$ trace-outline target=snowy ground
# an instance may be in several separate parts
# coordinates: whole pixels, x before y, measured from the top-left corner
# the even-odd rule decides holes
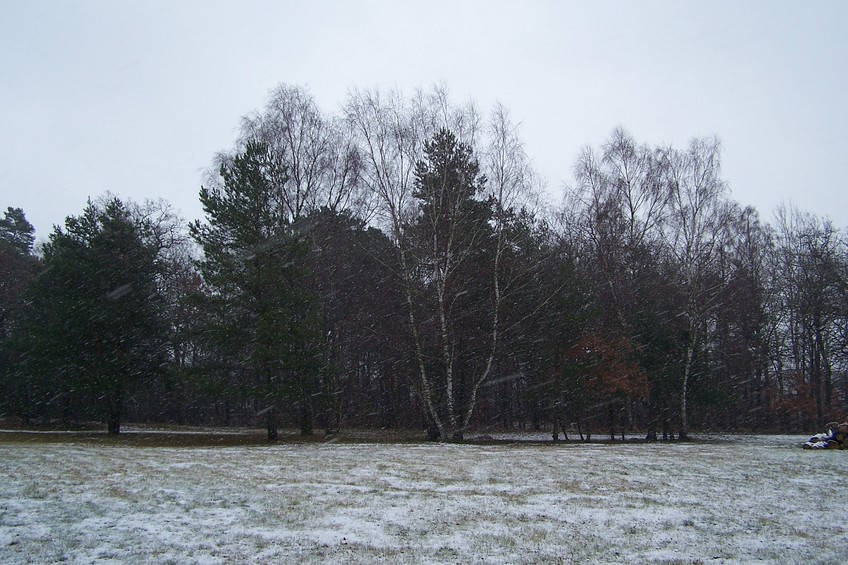
[[[0,563],[374,563],[848,563],[848,509],[843,492],[848,466],[848,452],[801,450],[801,436],[751,436],[684,444],[552,445],[478,445],[298,443],[233,447],[144,447],[81,441],[8,443],[0,433]]]

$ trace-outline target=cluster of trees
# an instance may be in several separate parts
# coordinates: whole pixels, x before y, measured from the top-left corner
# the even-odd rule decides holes
[[[530,159],[505,107],[497,106],[484,116],[473,105],[455,106],[443,90],[421,91],[410,97],[376,90],[352,91],[338,116],[323,113],[304,89],[284,85],[272,92],[265,110],[245,118],[234,150],[219,154],[199,194],[206,218],[186,224],[163,202],[135,204],[106,195],[56,227],[40,250],[34,249],[34,231],[21,210],[9,207],[0,226],[0,347],[1,413],[27,421],[105,419],[116,434],[123,420],[226,425],[264,424],[272,441],[281,426],[298,426],[303,434],[346,427],[420,428],[432,439],[461,440],[469,427],[552,428],[554,438],[640,430],[651,438],[686,437],[691,429],[805,429],[845,417],[848,401],[848,241],[829,221],[784,207],[771,225],[732,200],[720,173],[720,147],[716,139],[694,139],[687,148],[641,146],[625,131],[617,128],[601,148],[585,148],[574,165],[575,181],[558,209],[544,205]]]

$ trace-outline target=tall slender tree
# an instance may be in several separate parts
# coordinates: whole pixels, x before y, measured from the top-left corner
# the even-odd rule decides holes
[[[840,332],[845,323],[844,299],[846,284],[845,255],[839,251],[846,246],[843,237],[827,219],[806,214],[796,209],[782,208],[777,215],[774,289],[777,299],[774,305],[777,311],[773,352],[779,378],[789,377],[785,382],[779,383],[783,406],[801,415],[801,422],[821,427],[831,418],[842,418],[835,403],[834,386],[834,373],[839,379],[840,345]]]
[[[686,151],[667,150],[665,173],[672,192],[668,240],[668,248],[676,265],[683,303],[681,307],[686,321],[684,353],[680,390],[680,439],[687,439],[689,431],[689,394],[694,372],[696,352],[705,342],[707,320],[717,305],[726,281],[717,276],[718,271],[716,263],[722,248],[727,244],[734,206],[726,197],[727,187],[720,175],[720,145],[717,139],[693,139]]]
[[[401,242],[416,260],[416,270],[407,275],[410,292],[417,294],[411,303],[425,304],[429,312],[412,313],[416,320],[412,328],[418,359],[422,390],[429,412],[441,435],[454,440],[461,439],[471,414],[479,385],[489,374],[497,341],[497,320],[500,304],[492,283],[493,255],[492,202],[477,199],[484,191],[485,179],[470,147],[457,141],[450,131],[443,129],[424,145],[425,158],[416,166],[414,196],[419,202],[419,211]],[[428,367],[427,358],[439,359]],[[423,320],[433,320],[432,327]]]
[[[19,322],[24,303],[24,292],[36,274],[40,261],[34,254],[34,228],[27,220],[22,209],[9,207],[0,221],[0,386],[6,392],[0,396],[0,413],[21,412],[23,383],[17,377],[16,367],[19,360],[15,353],[11,339],[15,325]]]
[[[230,352],[230,370],[244,376],[246,389],[266,421],[269,441],[277,440],[279,414],[283,400],[292,400],[299,407],[302,434],[312,434],[312,400],[317,390],[317,378],[320,367],[320,327],[315,298],[309,291],[305,279],[304,260],[309,247],[291,219],[286,192],[288,172],[263,143],[248,142],[243,152],[220,167],[221,187],[211,189],[201,188],[200,199],[207,216],[207,223],[197,221],[191,225],[191,233],[204,252],[198,266],[207,285],[212,289],[208,300],[218,326],[209,329]]]

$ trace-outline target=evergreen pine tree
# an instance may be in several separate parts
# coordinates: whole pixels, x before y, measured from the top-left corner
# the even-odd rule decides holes
[[[132,388],[150,380],[165,366],[167,357],[162,319],[162,303],[157,286],[157,248],[145,239],[144,226],[134,219],[125,205],[115,197],[100,206],[90,202],[80,217],[68,217],[64,229],[56,227],[44,249],[44,268],[28,290],[28,303],[15,340],[22,359],[22,370],[27,380],[26,397],[31,412],[46,416],[58,406],[62,419],[91,414],[84,404],[100,404],[99,414],[105,411],[109,433],[119,434],[124,401]]]
[[[308,289],[304,264],[308,244],[289,217],[284,206],[284,187],[288,179],[287,171],[270,154],[263,143],[247,143],[243,152],[219,169],[223,184],[218,188],[201,188],[200,198],[208,219],[208,223],[194,222],[190,232],[203,250],[204,256],[199,265],[203,278],[212,290],[207,300],[215,321],[209,335],[219,349],[228,351],[229,370],[242,376],[242,387],[265,417],[269,440],[276,440],[278,435],[278,419],[282,401],[293,400],[299,406],[301,433],[312,434],[312,403],[318,387],[318,372],[320,368],[320,320],[317,310],[317,301]]]

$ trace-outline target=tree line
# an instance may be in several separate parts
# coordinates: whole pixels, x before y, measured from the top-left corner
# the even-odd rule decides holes
[[[733,200],[722,177],[719,140],[696,137],[684,148],[642,145],[619,127],[600,148],[586,147],[574,162],[574,180],[559,207],[547,204],[517,126],[500,104],[483,114],[474,104],[457,105],[439,88],[412,94],[352,89],[338,114],[323,113],[305,89],[283,84],[271,93],[265,108],[244,118],[234,148],[217,155],[198,195],[206,217],[186,224],[166,202],[125,202],[107,193],[55,228],[39,249],[23,210],[9,207],[0,223],[0,414],[28,423],[104,420],[113,434],[127,421],[212,425],[263,425],[272,441],[281,427],[298,427],[303,434],[354,427],[420,429],[432,440],[459,441],[470,428],[549,429],[554,440],[642,432],[650,439],[687,437],[692,429],[801,431],[845,416],[848,405],[848,240],[829,220],[783,206],[770,224]]]

